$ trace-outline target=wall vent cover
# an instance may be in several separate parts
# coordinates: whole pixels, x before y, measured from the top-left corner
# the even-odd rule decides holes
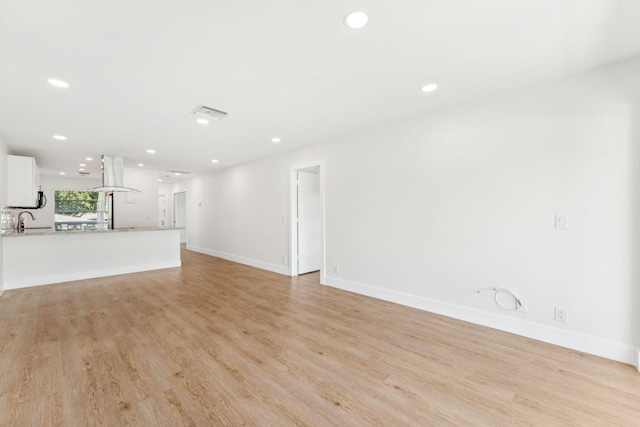
[[[228,113],[203,105],[201,105],[192,111],[192,114],[210,119],[215,121],[219,121],[225,118]]]

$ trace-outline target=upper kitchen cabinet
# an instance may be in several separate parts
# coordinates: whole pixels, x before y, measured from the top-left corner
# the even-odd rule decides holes
[[[7,204],[9,207],[24,208],[39,208],[39,199],[38,195],[39,187],[39,171],[35,159],[30,157],[7,155]]]

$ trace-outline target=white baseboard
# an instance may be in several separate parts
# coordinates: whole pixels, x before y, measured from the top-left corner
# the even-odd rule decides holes
[[[205,248],[189,245],[188,244],[186,249],[223,259],[254,267],[273,272],[285,275],[290,275],[289,268],[286,266],[282,266],[240,256],[217,251]]]
[[[553,344],[628,364],[635,366],[640,370],[640,350],[632,346],[606,340],[600,338],[504,316],[421,297],[362,284],[341,279],[331,276],[326,276],[326,285],[344,290],[419,309],[457,319]]]
[[[22,278],[17,282],[5,282],[5,289],[16,289],[50,284],[59,283],[96,278],[154,270],[179,267],[181,266],[181,259],[169,261],[148,263],[118,267],[71,272],[44,276],[35,276]]]

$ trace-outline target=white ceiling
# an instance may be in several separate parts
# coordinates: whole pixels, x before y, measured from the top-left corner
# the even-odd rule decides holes
[[[202,173],[328,139],[385,122],[418,115],[500,91],[566,75],[640,55],[640,0],[279,0],[106,0],[0,0],[0,135],[14,154],[35,156],[42,170],[76,172],[86,156],[95,158],[86,168],[98,174],[100,154],[122,155],[128,167],[143,163],[145,168]],[[202,104],[230,113],[223,121],[199,126],[190,111]],[[354,10],[365,10],[371,18],[368,27],[353,31],[342,24],[345,14]],[[47,84],[49,78],[65,79],[71,86],[66,90]],[[430,94],[420,92],[421,85],[437,82],[440,89]],[[67,135],[67,142],[51,139],[54,134]],[[274,144],[271,137],[280,137],[282,142]],[[145,153],[151,147],[157,154]]]

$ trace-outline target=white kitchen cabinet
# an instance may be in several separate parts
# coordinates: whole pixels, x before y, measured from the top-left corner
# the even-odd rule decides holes
[[[39,178],[39,171],[35,159],[30,157],[7,155],[7,204],[9,207],[32,208],[36,208],[38,204]]]

